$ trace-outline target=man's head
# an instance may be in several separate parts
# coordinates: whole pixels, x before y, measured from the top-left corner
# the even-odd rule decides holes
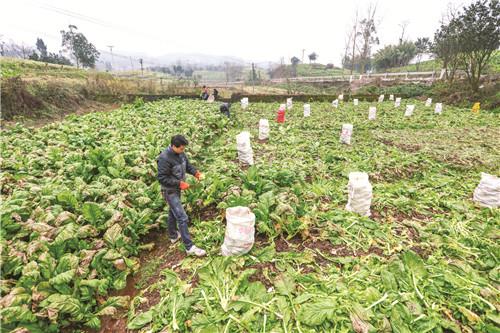
[[[175,153],[180,154],[184,152],[185,148],[188,144],[188,142],[186,138],[184,136],[180,135],[176,135],[171,138],[171,146],[173,150]]]

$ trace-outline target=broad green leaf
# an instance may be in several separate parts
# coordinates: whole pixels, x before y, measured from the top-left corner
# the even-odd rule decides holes
[[[153,315],[152,311],[147,311],[137,315],[128,323],[127,328],[130,329],[139,329],[141,328],[152,321],[152,315]]]
[[[85,219],[94,225],[98,223],[103,216],[104,214],[103,210],[100,208],[98,204],[90,202],[87,202],[83,204],[82,208],[82,212]]]
[[[114,246],[118,245],[119,240],[122,239],[123,235],[122,234],[122,230],[121,226],[117,223],[115,224],[109,228],[108,228],[103,237],[103,238],[110,246]]]
[[[300,322],[310,326],[318,326],[322,324],[327,320],[334,321],[336,316],[335,313],[338,305],[334,301],[329,299],[313,303],[307,303],[301,306],[300,310],[298,312],[297,317]]]
[[[73,278],[75,275],[75,270],[73,269],[59,274],[50,279],[49,282],[56,285],[59,284],[66,284],[70,282]]]
[[[415,277],[420,278],[427,276],[427,271],[424,265],[424,263],[422,259],[414,252],[410,250],[411,251],[406,251],[402,256],[402,260],[406,268],[407,269],[414,274]]]
[[[68,191],[63,191],[65,192],[62,192],[57,195],[57,199],[59,203],[66,205],[72,208],[72,209],[76,209],[78,206],[78,201],[76,197],[74,196],[72,192]]]

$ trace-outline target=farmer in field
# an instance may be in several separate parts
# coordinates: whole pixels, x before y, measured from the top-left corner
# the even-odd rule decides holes
[[[203,87],[201,96],[202,100],[207,100],[209,96],[209,91],[208,87],[204,85]]]
[[[230,113],[229,111],[230,107],[230,103],[222,103],[220,107],[220,112],[227,116],[228,118],[230,117]]]
[[[217,100],[219,92],[218,91],[215,87],[213,90],[214,101],[215,100]]]
[[[195,246],[190,237],[188,229],[188,217],[181,203],[181,191],[189,189],[189,184],[185,182],[186,172],[192,175],[199,181],[201,178],[201,173],[194,168],[189,162],[184,153],[185,148],[189,143],[183,135],[176,135],[171,138],[171,145],[163,151],[162,151],[157,160],[158,168],[158,179],[161,185],[161,192],[164,199],[169,204],[168,227],[168,231],[171,243],[176,243],[181,237],[188,255],[202,256],[207,255],[205,251]]]

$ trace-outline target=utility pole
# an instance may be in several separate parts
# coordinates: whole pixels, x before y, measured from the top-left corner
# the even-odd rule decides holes
[[[351,61],[351,68],[350,75],[352,75],[354,70],[355,53],[356,41],[358,18],[358,12],[356,9],[356,16],[354,28],[353,41],[353,49]]]
[[[141,68],[141,76],[143,76],[143,60],[144,59],[140,58],[139,61]]]
[[[113,48],[114,47],[113,45],[109,45],[107,46],[110,50],[111,56],[111,67],[113,70],[114,64]]]
[[[255,76],[255,65],[252,61],[252,79],[253,93],[255,93],[255,82],[254,82],[256,74]]]
[[[305,49],[302,49],[302,57],[301,62],[304,63],[304,59]]]
[[[129,60],[130,58],[131,68],[133,72],[134,68],[132,57],[130,55]]]

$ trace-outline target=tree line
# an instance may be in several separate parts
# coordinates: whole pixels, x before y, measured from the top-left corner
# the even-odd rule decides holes
[[[377,33],[376,6],[369,6],[365,18],[359,19],[357,12],[353,28],[348,35],[342,64],[344,68],[351,69],[351,74],[355,70],[362,74],[371,69],[384,70],[389,68],[405,66],[415,59],[417,72],[423,55],[428,54],[441,61],[445,72],[445,78],[452,84],[457,70],[465,71],[470,88],[474,91],[478,91],[480,77],[492,55],[500,46],[500,4],[498,0],[480,0],[465,7],[460,11],[450,10],[444,18],[434,35],[434,41],[427,37],[419,38],[415,41],[405,40],[404,35],[408,23],[401,24],[402,32],[398,44],[384,46],[371,56],[371,48],[378,43]]]
[[[48,52],[48,47],[41,37],[36,39],[35,48],[22,44],[20,45],[13,42],[8,43],[0,42],[0,55],[5,56],[16,57],[49,63],[65,65],[75,65],[79,68],[94,68],[101,53],[96,48],[86,37],[83,33],[79,32],[77,27],[73,25],[69,25],[67,30],[61,30],[61,44],[62,48],[58,53]],[[69,57],[64,56],[68,53]]]

